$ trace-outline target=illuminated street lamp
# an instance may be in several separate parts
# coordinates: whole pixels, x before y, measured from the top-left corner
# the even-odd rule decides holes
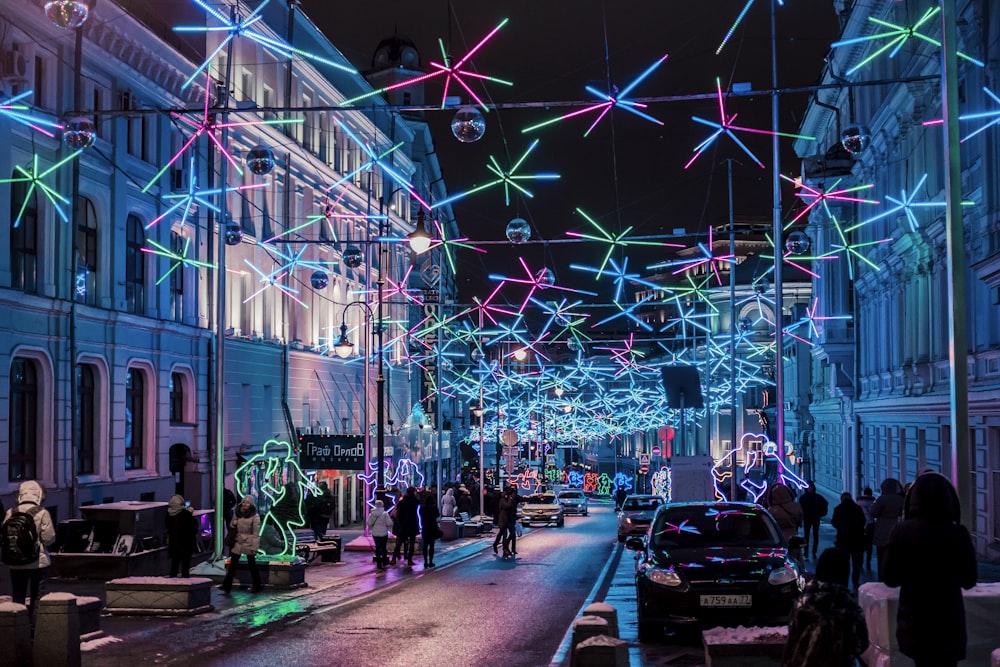
[[[411,249],[415,254],[420,255],[427,251],[430,247],[432,239],[424,224],[424,211],[419,210],[415,229],[407,235]]]

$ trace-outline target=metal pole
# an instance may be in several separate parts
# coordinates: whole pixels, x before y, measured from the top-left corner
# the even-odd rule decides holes
[[[384,279],[382,262],[384,249],[383,244],[380,240],[378,244],[379,262],[379,273],[377,283],[377,339],[378,349],[377,358],[378,370],[376,379],[377,397],[376,411],[378,420],[376,429],[377,447],[377,477],[376,498],[384,501],[386,492],[385,485],[384,465],[385,457],[385,391],[383,333],[384,324],[383,315],[383,297]],[[364,428],[368,429],[367,423]]]
[[[731,256],[731,261],[729,278],[730,286],[730,370],[731,434],[730,450],[735,450],[738,435],[737,431],[736,354],[737,313],[736,300],[736,269],[735,246],[735,231],[733,201],[733,160],[727,160],[728,170],[729,214],[729,252]],[[737,474],[738,470],[736,452],[734,451],[731,459],[730,500],[735,500],[737,493]]]
[[[69,500],[69,511],[71,519],[76,516],[79,466],[78,439],[79,422],[78,415],[78,387],[76,370],[77,344],[76,330],[77,322],[76,278],[79,270],[77,259],[78,248],[77,243],[80,221],[80,157],[72,161],[71,179],[72,183],[72,222],[70,232],[70,275],[69,290],[70,308],[69,331],[69,375],[67,383],[69,388],[70,400],[69,469],[71,481]],[[74,109],[81,109],[83,92],[82,65],[83,24],[75,30],[74,63]]]
[[[945,121],[944,148],[946,163],[945,175],[946,211],[946,248],[948,271],[948,307],[949,354],[951,477],[958,493],[961,506],[966,508],[966,523],[974,526],[977,509],[970,484],[968,390],[968,345],[966,319],[965,259],[961,205],[961,161],[959,144],[958,111],[957,34],[955,0],[942,0],[942,54],[944,75],[942,79],[942,110]]]
[[[774,315],[775,337],[775,438],[779,460],[784,461],[785,456],[784,433],[784,405],[783,330],[783,289],[782,280],[783,254],[780,185],[779,121],[779,100],[777,86],[777,49],[775,9],[776,3],[771,3],[772,87],[772,151],[773,226],[772,231],[774,247],[774,289],[775,311]]]

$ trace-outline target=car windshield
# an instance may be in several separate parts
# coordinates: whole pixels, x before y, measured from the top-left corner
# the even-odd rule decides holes
[[[668,508],[657,514],[651,535],[651,546],[661,548],[680,548],[726,546],[775,547],[781,545],[781,538],[772,522],[757,511],[745,509],[720,509],[713,507],[693,506]]]
[[[555,504],[555,495],[550,493],[534,497],[529,504]]]
[[[581,492],[575,491],[567,491],[560,494],[560,499],[579,499],[583,497]]]
[[[638,498],[634,497],[626,499],[622,509],[627,512],[632,512],[651,511],[656,509],[661,504],[661,500],[658,498]]]

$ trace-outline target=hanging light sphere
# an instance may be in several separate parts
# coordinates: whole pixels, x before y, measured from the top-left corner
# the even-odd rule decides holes
[[[570,338],[567,342],[567,347],[570,351],[577,352],[581,350],[580,343],[574,338]]]
[[[862,125],[853,125],[843,130],[841,141],[843,148],[851,154],[858,154],[867,149],[871,142],[871,133],[870,129]]]
[[[453,361],[446,357],[441,359],[441,369],[444,371],[451,371],[454,367]]]
[[[318,270],[313,272],[310,278],[310,283],[314,290],[323,290],[328,286],[329,280],[328,275],[322,271]]]
[[[457,111],[451,122],[451,129],[456,139],[463,143],[473,143],[481,139],[484,135],[486,128],[486,123],[482,114],[477,108],[469,106],[464,106]]]
[[[509,221],[506,228],[506,236],[511,243],[518,244],[523,244],[531,238],[531,229],[529,224],[524,218],[514,218]]]
[[[748,317],[741,317],[738,323],[739,331],[744,332],[748,332],[752,330],[753,326],[752,320]]]
[[[275,165],[275,161],[273,152],[269,147],[262,145],[256,145],[247,152],[246,163],[251,172],[257,175],[265,175],[272,171]]]
[[[82,0],[50,0],[44,7],[45,15],[55,26],[66,29],[75,29],[81,26],[87,19],[89,15],[89,3]]]
[[[755,292],[758,294],[765,294],[769,290],[770,286],[769,281],[765,278],[761,278],[755,285]]]
[[[553,271],[547,267],[544,267],[538,271],[535,276],[540,288],[545,289],[555,284],[555,275]]]
[[[804,232],[798,231],[792,231],[785,240],[785,247],[788,252],[793,255],[801,255],[807,252],[811,243],[809,238]]]
[[[342,256],[343,263],[348,267],[352,269],[358,268],[363,263],[363,255],[361,249],[356,246],[348,246],[345,250]]]
[[[478,363],[483,357],[482,351],[477,348],[473,348],[470,353],[470,358],[474,363]]]
[[[231,219],[228,219],[225,225],[225,241],[227,245],[232,246],[238,245],[242,242],[244,234],[241,225],[237,222]]]
[[[84,117],[73,117],[66,120],[63,125],[63,129],[62,138],[64,143],[71,148],[77,150],[83,150],[93,145],[96,135],[95,125],[91,119]]]

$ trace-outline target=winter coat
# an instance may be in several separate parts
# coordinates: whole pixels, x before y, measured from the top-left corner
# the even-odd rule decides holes
[[[768,510],[778,524],[786,540],[797,534],[799,525],[803,522],[803,510],[795,500],[791,490],[783,484],[777,484],[772,486],[768,495]]]
[[[850,552],[854,552],[864,549],[866,544],[865,533],[866,520],[863,510],[853,499],[848,498],[842,501],[834,510],[831,523],[837,532],[834,542],[835,547]]]
[[[441,515],[447,517],[454,517],[456,510],[456,500],[454,496],[454,489],[449,488],[442,498],[441,507]]]
[[[828,513],[828,502],[824,497],[815,491],[807,490],[800,497],[798,501],[803,513],[803,521],[811,523],[817,522]]]
[[[904,507],[904,519],[892,530],[883,567],[883,582],[890,587],[900,587],[896,637],[902,653],[913,658],[919,657],[928,664],[954,662],[965,659],[967,638],[964,604],[961,589],[971,589],[977,584],[977,566],[975,550],[968,530],[959,523],[959,503],[956,491],[947,478],[937,473],[923,473],[917,477],[907,495]]]
[[[367,524],[373,537],[387,537],[393,526],[393,522],[388,513],[382,507],[376,507],[370,511],[367,521]]]
[[[176,494],[169,499],[166,521],[165,520],[168,540],[168,551],[173,556],[193,553],[196,545],[196,539],[199,526],[197,519],[186,505],[182,496]]]
[[[230,550],[231,554],[236,555],[240,554],[255,555],[260,547],[260,538],[261,522],[255,506],[252,505],[245,510],[241,502],[236,508],[234,517],[229,525],[237,530],[237,538],[235,546]]]
[[[881,494],[874,502],[870,510],[871,517],[874,523],[873,544],[880,547],[888,545],[892,531],[899,521],[902,515],[904,503],[904,497],[902,493],[902,486],[896,479],[888,478],[881,484]]]
[[[395,506],[396,515],[394,522],[394,534],[398,537],[408,537],[415,536],[419,533],[418,506],[418,502],[415,495],[405,494]]]
[[[854,659],[867,649],[869,643],[866,622],[862,611],[847,587],[836,583],[811,580],[796,602],[789,619],[789,630],[782,663],[785,667],[850,667],[855,664]]]
[[[36,481],[26,481],[21,483],[17,497],[16,504],[5,513],[4,522],[16,511],[27,512],[34,511],[35,506],[40,509],[34,515],[34,520],[40,543],[39,557],[36,561],[23,565],[8,565],[10,569],[26,570],[31,569],[40,569],[50,567],[51,561],[47,547],[54,543],[56,534],[50,514],[42,505],[45,495],[41,486]]]
[[[419,512],[421,527],[421,537],[424,542],[429,542],[438,539],[438,525],[437,520],[440,514],[434,500],[420,505]]]
[[[456,511],[459,513],[471,513],[473,506],[472,495],[466,490],[460,490],[456,503]]]
[[[498,529],[512,528],[516,522],[517,508],[517,496],[509,494],[502,494],[498,503],[497,524]]]

